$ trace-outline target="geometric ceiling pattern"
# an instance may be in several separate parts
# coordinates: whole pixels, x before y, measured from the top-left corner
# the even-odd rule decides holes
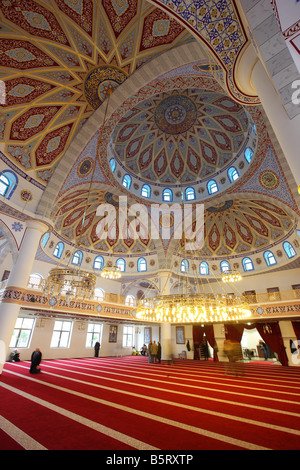
[[[133,108],[120,119],[112,135],[112,140],[116,159],[122,162],[124,167],[148,181],[164,183],[193,182],[212,175],[228,165],[244,144],[249,126],[249,117],[244,108],[228,96],[220,93],[193,88],[185,90],[179,90],[158,94],[143,101]]]
[[[205,241],[202,249],[198,254],[205,257],[243,255],[262,249],[266,249],[269,244],[278,242],[295,224],[295,219],[289,215],[286,211],[277,205],[268,201],[239,199],[237,200],[229,200],[206,209],[205,214]]]
[[[71,141],[96,108],[102,103],[107,89],[114,89],[149,59],[165,50],[188,40],[191,36],[180,24],[158,8],[143,1],[131,0],[127,2],[87,0],[55,0],[51,2],[28,0],[22,2],[15,0],[0,0],[0,64],[1,70],[0,79],[6,83],[6,103],[0,106],[0,142],[5,144],[4,152],[19,168],[44,185],[48,182],[57,164]]]
[[[127,218],[124,227],[120,229],[119,222],[118,197],[105,191],[93,190],[89,193],[88,190],[76,190],[58,200],[52,216],[56,219],[54,228],[65,239],[75,243],[87,249],[105,253],[111,252],[124,255],[130,251],[132,254],[148,252],[155,250],[155,246],[151,238],[148,228],[139,223],[138,230],[138,235],[134,229],[134,224],[129,216]],[[111,220],[105,214],[97,215],[97,207],[106,204],[110,204],[110,207],[115,207],[116,212],[116,216],[115,220]],[[101,233],[105,233],[104,237],[101,238]]]

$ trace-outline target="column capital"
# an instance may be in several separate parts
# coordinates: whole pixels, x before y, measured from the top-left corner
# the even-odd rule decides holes
[[[41,233],[42,234],[48,231],[50,228],[49,224],[41,220],[35,219],[28,219],[30,220],[26,221],[26,228],[40,231]]]
[[[254,47],[250,42],[246,47],[244,47],[236,62],[234,70],[234,77],[239,89],[245,94],[249,96],[257,96],[258,94],[256,90],[253,85],[251,78],[253,69],[259,59]]]

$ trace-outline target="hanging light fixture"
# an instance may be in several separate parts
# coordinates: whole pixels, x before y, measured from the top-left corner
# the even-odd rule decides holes
[[[228,270],[222,274],[222,280],[224,283],[228,283],[237,282],[242,280],[242,277],[239,271],[232,270]]]
[[[108,279],[114,280],[120,279],[121,275],[121,271],[119,267],[116,265],[114,265],[110,262],[108,262],[101,272],[101,277]]]
[[[49,272],[47,279],[43,281],[41,286],[45,296],[49,296],[49,301],[53,306],[63,295],[68,305],[72,300],[83,299],[93,299],[96,285],[96,275],[88,271],[81,269],[80,264],[78,267],[70,268],[69,266],[65,267],[56,267]],[[96,166],[96,162],[94,162],[85,206],[85,210],[83,215],[80,232],[78,236],[76,245],[74,247],[73,256],[81,246],[81,238],[89,205],[93,180]],[[111,279],[119,279],[121,276],[121,272],[117,266],[111,266],[110,268],[106,267],[102,270],[101,276]],[[106,119],[109,101],[109,98],[113,90],[109,87],[107,87],[106,94],[108,97],[105,109],[104,117],[99,138],[101,140],[102,135]]]

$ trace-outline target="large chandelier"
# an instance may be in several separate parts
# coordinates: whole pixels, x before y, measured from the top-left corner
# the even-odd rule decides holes
[[[58,301],[62,295],[65,296],[65,300],[69,304],[71,300],[90,300],[94,297],[94,293],[96,284],[96,276],[92,273],[80,269],[64,268],[53,268],[49,273],[47,279],[43,281],[42,287],[44,295],[57,298]]]
[[[115,280],[120,278],[121,276],[121,272],[120,268],[116,265],[110,264],[112,263],[107,263],[107,265],[102,269],[101,273],[101,277],[108,279]]]
[[[228,270],[222,274],[222,281],[225,283],[229,283],[241,281],[242,279],[240,272],[232,270]]]
[[[219,322],[243,320],[251,316],[251,312],[246,301],[242,296],[238,296],[234,294],[202,294],[188,294],[164,295],[140,300],[136,312],[136,318],[143,321],[162,322],[176,323],[199,322]]]

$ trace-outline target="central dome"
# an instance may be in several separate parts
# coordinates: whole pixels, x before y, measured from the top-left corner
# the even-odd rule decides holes
[[[191,184],[201,182],[220,174],[229,167],[230,163],[238,158],[253,126],[251,118],[242,106],[223,93],[195,88],[158,94],[139,103],[124,115],[117,124],[112,135],[112,146],[115,160],[123,170],[145,182],[161,185]]]

